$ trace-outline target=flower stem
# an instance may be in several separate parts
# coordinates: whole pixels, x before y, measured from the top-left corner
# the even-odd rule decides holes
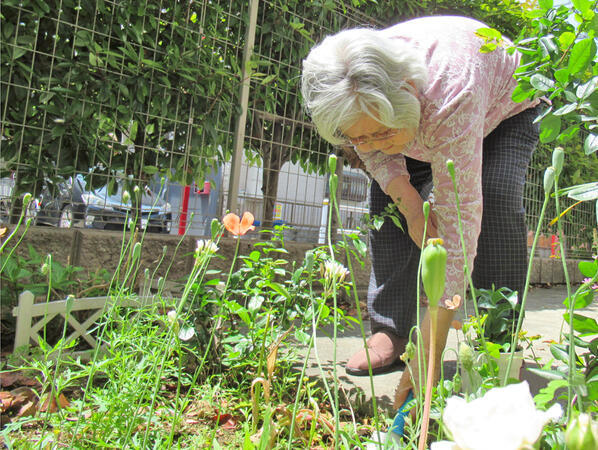
[[[429,423],[432,393],[435,369],[436,337],[438,307],[429,307],[430,319],[430,347],[428,359],[428,368],[423,418],[418,450],[424,450],[426,447],[427,438]]]

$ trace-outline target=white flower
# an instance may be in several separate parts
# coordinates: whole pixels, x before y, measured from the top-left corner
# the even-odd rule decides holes
[[[530,392],[528,383],[525,382],[492,389],[483,396],[468,403],[463,398],[454,396],[448,399],[443,416],[443,421],[453,438],[454,442],[443,441],[432,444],[431,450],[515,450],[531,448],[540,436],[544,425],[551,420],[556,420],[562,415],[562,409],[559,404],[555,404],[547,411],[541,411],[536,409]]]
[[[324,262],[324,278],[328,281],[335,283],[336,282],[343,282],[345,278],[350,272],[341,264],[333,260],[329,260]]]
[[[203,254],[207,255],[211,255],[217,252],[220,249],[216,245],[212,240],[197,240],[197,246],[195,252],[196,258]]]

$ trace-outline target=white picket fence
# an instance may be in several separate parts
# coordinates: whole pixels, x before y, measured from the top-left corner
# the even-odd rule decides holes
[[[98,344],[97,340],[89,333],[90,329],[107,309],[112,306],[117,298],[110,296],[73,299],[71,311],[67,316],[67,300],[60,300],[41,303],[34,303],[34,294],[29,291],[25,291],[19,297],[18,306],[13,308],[12,313],[16,318],[16,332],[14,344],[14,350],[22,346],[37,345],[42,338],[39,333],[42,328],[58,315],[62,316],[74,330],[65,340],[65,344],[79,338],[84,339],[94,350]],[[119,306],[128,307],[140,307],[147,306],[157,301],[157,296],[150,295],[132,298],[118,297]],[[72,312],[85,310],[96,311],[81,324],[73,315]],[[74,352],[83,355],[90,352]]]

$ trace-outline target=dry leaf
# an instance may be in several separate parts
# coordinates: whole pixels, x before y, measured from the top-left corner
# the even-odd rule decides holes
[[[8,227],[6,227],[2,226],[4,227],[0,227],[0,238],[2,238],[6,235],[8,231]]]
[[[23,417],[35,415],[36,411],[36,402],[30,401],[29,401],[22,406],[17,414],[17,417]]]
[[[70,405],[70,403],[66,397],[61,393],[58,396],[58,404],[55,396],[56,395],[52,396],[48,393],[43,395],[41,401],[41,405],[39,409],[40,412],[48,412],[52,413],[57,412],[60,408],[64,408]]]

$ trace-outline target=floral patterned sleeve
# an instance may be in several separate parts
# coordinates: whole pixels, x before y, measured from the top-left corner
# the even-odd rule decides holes
[[[366,152],[362,152],[356,149],[356,152],[365,165],[369,174],[378,182],[382,190],[387,193],[387,188],[390,183],[395,177],[405,175],[409,176],[406,166],[405,157],[401,154],[387,155],[379,151]]]
[[[446,166],[447,160],[452,159],[454,163],[465,248],[467,256],[467,265],[471,271],[477,248],[477,241],[481,229],[482,207],[482,158],[484,106],[482,102],[473,100],[484,96],[467,96],[451,108],[446,108],[435,123],[440,124],[429,134],[429,142],[433,142],[432,168],[434,189],[434,197],[433,210],[436,214],[439,235],[444,241],[444,245],[448,252],[445,296],[443,302],[457,294],[463,296],[465,287],[465,260],[461,243],[458,223],[457,204],[452,181]]]

